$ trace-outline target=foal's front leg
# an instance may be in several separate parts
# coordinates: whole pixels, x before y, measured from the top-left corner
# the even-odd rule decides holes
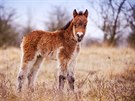
[[[63,90],[66,78],[67,74],[67,62],[61,62],[59,66],[59,71],[58,72],[59,78],[58,76],[59,82],[59,90]]]
[[[74,91],[74,85],[75,79],[74,74],[74,70],[76,63],[75,59],[74,61],[73,59],[69,64],[68,68],[67,69],[67,78],[70,89],[70,90]]]
[[[58,61],[58,78],[59,86],[59,90],[63,90],[65,81],[67,76],[67,69],[69,60],[65,54],[65,50],[63,49],[62,48],[58,54],[58,59],[57,57]]]
[[[74,91],[74,84],[75,80],[74,75],[74,69],[76,62],[75,60],[70,62],[69,61],[65,59],[66,60],[61,61],[59,66],[60,66],[59,70],[58,74],[59,72],[59,89],[62,90],[63,90],[65,81],[67,78],[69,86],[72,91]]]

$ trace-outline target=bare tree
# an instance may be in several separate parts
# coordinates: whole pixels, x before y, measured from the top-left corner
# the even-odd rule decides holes
[[[33,15],[32,17],[32,12],[30,10],[26,10],[28,11],[27,14],[27,20],[26,24],[22,29],[22,36],[26,35],[27,34],[35,29],[34,25],[32,23]]]
[[[70,17],[67,10],[65,8],[58,6],[54,6],[52,10],[50,10],[52,11],[47,14],[49,14],[48,19],[49,20],[45,21],[45,27],[48,29],[46,30],[53,31],[54,31],[62,27],[69,21]]]
[[[130,11],[132,12],[131,16],[129,15],[128,14],[128,19],[131,30],[132,30],[128,37],[128,42],[131,47],[135,48],[135,3],[132,7],[132,5],[130,5],[131,7]]]
[[[104,33],[104,42],[108,44],[109,45],[116,45],[117,39],[118,41],[121,36],[122,30],[126,28],[127,26],[127,22],[123,22],[127,20],[124,20],[124,16],[123,12],[125,12],[126,7],[127,9],[126,0],[104,0],[102,1],[98,1],[97,5],[96,3],[96,8],[93,4],[93,7],[98,14],[100,18],[101,16],[102,21],[102,25],[100,25],[97,23],[96,23],[99,29],[100,28]],[[98,8],[97,6],[98,4]]]

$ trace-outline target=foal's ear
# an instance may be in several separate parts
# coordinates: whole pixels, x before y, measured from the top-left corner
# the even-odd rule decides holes
[[[85,16],[88,17],[88,10],[86,9],[84,13]]]
[[[75,18],[78,14],[76,10],[77,9],[74,9],[73,14],[73,15]]]

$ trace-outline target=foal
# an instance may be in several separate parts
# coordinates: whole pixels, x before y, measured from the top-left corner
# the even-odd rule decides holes
[[[21,44],[22,56],[20,69],[18,77],[18,83],[17,87],[20,92],[26,78],[28,79],[28,87],[33,88],[34,84],[34,81],[36,77],[38,70],[43,59],[54,54],[54,52],[57,52],[58,70],[59,89],[62,90],[64,87],[64,83],[66,78],[68,80],[69,86],[71,90],[74,90],[74,80],[75,82],[74,75],[74,69],[76,62],[76,58],[79,52],[80,48],[80,43],[83,38],[84,37],[87,23],[87,21],[88,13],[87,8],[85,12],[80,11],[79,14],[75,9],[73,12],[73,19],[64,27],[54,32],[48,32],[39,30],[31,32],[24,37]]]

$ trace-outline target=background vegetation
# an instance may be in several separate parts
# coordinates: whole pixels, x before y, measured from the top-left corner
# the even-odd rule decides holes
[[[127,44],[129,46],[134,48],[135,46],[135,33],[134,35],[135,31],[135,4],[129,4],[131,3],[127,0],[101,0],[103,1],[98,0],[94,1],[88,0],[88,3],[97,14],[100,21],[101,22],[97,22],[92,16],[88,16],[104,34],[102,43],[101,41],[100,43],[98,39],[86,38],[85,42],[84,42],[87,46],[91,44],[98,44],[110,46],[119,46]],[[19,28],[17,23],[15,23],[17,13],[14,8],[8,7],[2,3],[0,1],[0,38],[1,38],[0,42],[0,46],[2,46],[19,45],[20,41],[20,37],[36,29],[34,24],[32,22],[32,15],[30,11],[28,9],[27,18],[27,22],[25,26],[19,26]],[[62,27],[70,20],[71,20],[71,14],[69,14],[67,9],[61,6],[52,6],[52,11],[51,9],[48,13],[48,19],[43,22],[44,25],[46,30],[53,31]]]

